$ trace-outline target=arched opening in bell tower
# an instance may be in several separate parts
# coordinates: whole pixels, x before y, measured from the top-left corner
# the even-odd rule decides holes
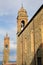
[[[25,25],[25,21],[23,19],[21,22],[21,31],[23,29]]]

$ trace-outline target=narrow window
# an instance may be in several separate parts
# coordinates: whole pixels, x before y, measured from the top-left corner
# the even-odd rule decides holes
[[[24,20],[22,20],[21,23],[21,30],[24,28],[25,24]]]
[[[42,65],[41,58],[41,51],[40,47],[37,51],[37,65]]]
[[[5,45],[5,48],[8,49],[8,45]]]

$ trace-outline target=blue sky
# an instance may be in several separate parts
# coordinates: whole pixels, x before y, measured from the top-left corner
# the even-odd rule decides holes
[[[26,9],[28,16],[29,21],[31,18],[42,4],[43,2],[43,0],[0,0],[0,61],[3,60],[3,56],[4,42],[4,38],[7,32],[8,34],[8,35],[10,38],[10,49],[9,60],[12,61],[16,61],[16,58],[17,54],[16,56],[17,44],[16,39],[17,25],[17,18],[16,20],[18,11],[21,7],[23,2],[23,7]]]

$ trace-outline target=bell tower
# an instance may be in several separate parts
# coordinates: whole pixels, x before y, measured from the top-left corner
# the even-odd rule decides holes
[[[18,12],[17,21],[17,33],[20,33],[21,29],[22,31],[23,29],[27,23],[28,22],[28,18],[26,10],[23,8],[23,5]]]
[[[7,63],[8,63],[9,55],[9,38],[7,33],[6,36],[4,39],[4,54],[3,61],[3,65]]]

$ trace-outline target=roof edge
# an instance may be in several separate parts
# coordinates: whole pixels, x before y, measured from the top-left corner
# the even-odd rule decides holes
[[[18,35],[18,38],[21,34],[25,29],[31,22],[40,11],[43,7],[43,3],[33,16],[24,28]]]

